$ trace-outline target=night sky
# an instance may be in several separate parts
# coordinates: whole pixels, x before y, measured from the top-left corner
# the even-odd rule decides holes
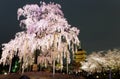
[[[64,13],[65,17],[69,23],[70,24],[73,26],[75,26],[80,29],[80,33],[79,38],[81,42],[82,48],[86,50],[88,52],[96,51],[105,50],[116,48],[120,48],[120,26],[120,0],[41,0],[46,2],[48,2],[47,3],[51,1],[56,3],[61,4],[63,13]],[[15,34],[20,31],[22,30],[19,26],[19,21],[17,21],[17,9],[24,6],[26,4],[30,4],[35,3],[39,4],[40,0],[1,0],[0,3],[0,46],[2,43],[6,43],[10,41],[10,39],[13,39]]]

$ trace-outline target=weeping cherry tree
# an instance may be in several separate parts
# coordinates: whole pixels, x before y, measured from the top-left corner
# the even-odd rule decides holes
[[[55,62],[57,62],[61,64],[61,70],[63,67],[63,60],[66,58],[67,61],[65,61],[69,64],[71,60],[70,55],[70,49],[72,49],[72,51],[73,55],[80,43],[79,38],[78,40],[79,31],[76,27],[72,27],[67,21],[64,17],[64,15],[62,11],[61,10],[61,6],[58,4],[52,3],[46,4],[45,2],[41,2],[40,5],[34,4],[28,4],[24,6],[22,7],[24,8],[19,8],[17,13],[18,15],[18,20],[20,20],[20,27],[25,30],[24,31],[16,33],[15,38],[9,42],[1,45],[3,46],[2,50],[2,56],[0,60],[0,63],[3,63],[3,65],[8,64],[10,65],[12,61],[12,59],[16,54],[19,58],[19,61],[22,62],[22,72],[24,72],[24,69],[28,67],[28,65],[32,65],[34,62],[35,56],[34,58],[34,53],[37,49],[41,51],[41,52],[37,60],[37,64],[42,64],[44,63],[46,67],[49,64],[53,65],[53,75],[55,72]]]

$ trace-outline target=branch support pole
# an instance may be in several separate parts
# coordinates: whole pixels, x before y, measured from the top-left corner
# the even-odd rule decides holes
[[[10,73],[11,72],[12,60],[10,60],[9,72]]]
[[[55,75],[55,58],[53,61],[53,75]]]

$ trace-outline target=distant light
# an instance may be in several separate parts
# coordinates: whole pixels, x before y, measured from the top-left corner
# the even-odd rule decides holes
[[[7,75],[7,72],[4,72],[4,75]]]
[[[99,78],[99,76],[96,76],[96,78]]]
[[[115,75],[115,74],[116,73],[112,74]]]

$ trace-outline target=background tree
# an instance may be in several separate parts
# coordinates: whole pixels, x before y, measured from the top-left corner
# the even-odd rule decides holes
[[[88,55],[86,61],[84,62],[82,62],[82,67],[81,68],[85,71],[93,73],[98,72],[107,72],[109,70],[115,71],[119,71],[120,69],[120,50],[118,49],[112,49],[114,50],[103,51],[93,52],[92,54]]]

